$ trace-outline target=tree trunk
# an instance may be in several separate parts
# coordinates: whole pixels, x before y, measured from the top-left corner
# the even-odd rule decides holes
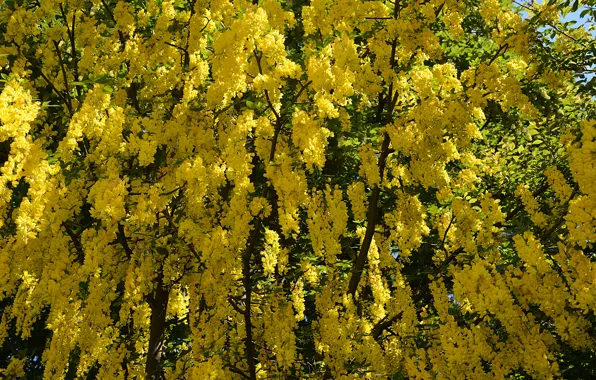
[[[156,280],[156,287],[153,294],[149,295],[149,303],[151,310],[151,319],[149,343],[146,365],[146,379],[153,380],[160,380],[164,378],[163,370],[160,366],[163,354],[163,341],[166,324],[166,315],[169,295],[169,291],[165,287],[163,283],[163,274],[161,271]]]

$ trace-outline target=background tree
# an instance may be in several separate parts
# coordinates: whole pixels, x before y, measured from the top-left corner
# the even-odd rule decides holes
[[[596,128],[593,99],[594,39],[587,29],[560,20],[564,13],[580,10],[579,1],[520,2],[435,0],[413,1],[205,1],[17,0],[0,3],[2,90],[0,97],[0,311],[0,367],[5,378],[146,378],[150,379],[289,378],[594,378],[596,267],[593,246],[596,235]],[[593,27],[594,3],[586,2],[581,11]]]

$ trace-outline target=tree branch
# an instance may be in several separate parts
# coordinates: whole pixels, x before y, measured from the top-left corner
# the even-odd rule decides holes
[[[275,109],[270,99],[269,94],[267,89],[264,89],[264,93],[269,107],[274,114],[277,122],[279,123],[280,117],[278,113]],[[259,54],[258,56],[256,49],[253,52],[253,53],[255,57],[258,68],[260,74],[263,75],[263,71],[261,65],[262,52],[260,57]]]
[[[378,161],[380,179],[379,184],[373,188],[369,201],[369,205],[367,219],[367,226],[365,234],[348,286],[348,293],[354,297],[360,281],[374,233],[380,194],[380,188],[383,180],[387,157],[389,153],[390,138],[387,132],[385,132],[380,154]],[[389,86],[386,97],[380,94],[379,99],[379,106],[377,110],[377,121],[382,123],[382,117],[384,106],[388,104],[385,124],[391,121],[395,104],[396,104],[397,94],[393,100],[393,82]],[[393,39],[391,49],[390,66],[394,69],[396,64],[395,59],[395,55],[397,44],[397,39]],[[394,9],[393,18],[396,20],[399,12],[399,6],[395,4]]]
[[[122,224],[118,223],[117,241],[121,244],[128,258],[130,259],[133,255],[134,254],[128,243],[125,233],[124,228]]]
[[[66,92],[65,97],[66,102],[71,115],[73,114],[72,102],[70,96],[70,90],[69,86],[68,79],[64,65],[64,63],[59,47],[58,42],[54,40],[53,43],[60,62],[61,70],[63,77]]]
[[[390,318],[391,319],[386,319],[386,317],[377,323],[374,327],[371,333],[371,334],[375,340],[378,340],[382,334],[384,330],[388,328],[403,315],[403,311]]]
[[[369,206],[367,220],[367,226],[364,238],[354,268],[352,275],[349,282],[348,293],[354,296],[357,288],[360,281],[374,233],[378,207],[378,203],[380,194],[380,187],[383,179],[386,162],[386,158],[388,154],[390,139],[386,131],[383,143],[381,154],[378,160],[379,164],[380,182],[372,191],[369,201]]]
[[[42,66],[38,66],[33,59],[27,56],[23,53],[21,53],[24,58],[33,66],[39,69],[40,76],[45,80],[52,90],[63,102],[67,107],[71,117],[73,114],[72,110],[73,109],[69,108],[68,102],[65,96],[60,92],[43,72]],[[12,43],[21,51],[21,46],[13,40]]]
[[[163,353],[163,341],[166,325],[166,318],[169,295],[169,290],[164,286],[163,269],[160,268],[155,285],[155,289],[153,293],[149,295],[148,302],[151,309],[151,316],[150,329],[149,344],[145,368],[146,380],[159,380],[163,379],[163,369],[161,364]]]
[[[61,224],[64,228],[66,232],[72,241],[76,251],[77,251],[77,259],[81,264],[84,257],[84,251],[79,237],[65,222]]]
[[[72,27],[69,27],[68,22],[67,16],[62,3],[59,4],[60,11],[64,21],[71,46],[71,63],[73,70],[75,81],[79,80],[78,67],[76,52],[75,37],[75,31],[76,15],[73,11],[72,22]],[[77,97],[80,102],[81,96],[80,88],[78,86],[74,86],[77,93]]]

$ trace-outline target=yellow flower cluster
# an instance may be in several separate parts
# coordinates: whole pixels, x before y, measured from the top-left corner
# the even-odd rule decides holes
[[[536,56],[539,41],[563,56],[584,53],[579,43],[594,38],[557,20],[562,4],[532,4],[535,18],[524,18],[499,0],[468,2],[453,0],[403,1],[314,0],[300,4],[282,0],[144,1],[33,1],[0,3],[0,304],[0,354],[16,349],[0,359],[0,377],[87,378],[308,379],[410,378],[415,379],[502,379],[519,376],[547,379],[561,377],[595,347],[593,312],[596,307],[596,265],[592,257],[596,235],[596,121],[589,119],[594,100],[576,82],[579,64],[554,70],[547,55]],[[556,41],[544,40],[536,25],[552,28]]]
[[[521,200],[527,213],[531,216],[532,222],[541,227],[546,227],[548,220],[547,216],[542,212],[540,210],[540,204],[534,197],[527,184],[520,184],[517,188],[515,193]]]
[[[347,207],[342,198],[342,191],[337,188],[332,189],[328,185],[325,191],[313,194],[308,208],[308,214],[309,218],[307,222],[310,237],[314,252],[318,256],[323,256],[328,264],[334,264],[336,260],[336,256],[341,253],[340,237],[346,233],[347,224],[348,218]]]
[[[292,141],[302,152],[302,156],[310,171],[315,167],[321,169],[325,163],[325,153],[328,137],[333,136],[333,133],[323,126],[320,120],[313,119],[305,111],[298,111],[294,113],[292,123]]]
[[[410,256],[412,251],[419,247],[424,237],[429,234],[430,230],[426,223],[426,215],[424,207],[417,197],[410,196],[406,194],[402,194],[398,199],[395,206],[395,211],[387,216],[387,223],[391,229],[391,241],[396,244],[400,255],[406,258]]]

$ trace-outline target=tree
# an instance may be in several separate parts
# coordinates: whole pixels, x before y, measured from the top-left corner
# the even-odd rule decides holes
[[[2,83],[0,98],[0,279],[0,367],[5,378],[291,379],[314,378],[594,378],[596,306],[596,128],[593,97],[594,39],[585,28],[560,21],[561,14],[579,9],[579,1],[519,2],[434,0],[412,1],[209,1],[13,0],[0,3],[0,60]],[[586,2],[583,15],[593,21],[593,3]]]

